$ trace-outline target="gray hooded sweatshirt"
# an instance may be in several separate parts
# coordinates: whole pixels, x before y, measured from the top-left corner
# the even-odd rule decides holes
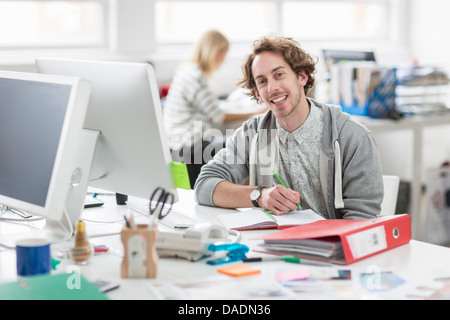
[[[375,139],[372,133],[362,125],[351,118],[348,114],[341,112],[340,108],[310,100],[318,107],[322,109],[324,123],[320,156],[320,183],[328,212],[319,213],[329,219],[365,219],[374,218],[379,215],[384,194],[381,163]],[[248,177],[250,185],[269,187],[275,186],[272,169],[277,173],[278,159],[278,140],[276,119],[270,110],[263,115],[246,121],[228,140],[225,148],[218,152],[216,156],[203,167],[195,185],[196,200],[199,204],[214,206],[212,198],[216,185],[225,180],[241,185]]]

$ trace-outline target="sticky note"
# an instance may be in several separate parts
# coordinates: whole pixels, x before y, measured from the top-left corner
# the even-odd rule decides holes
[[[185,163],[175,162],[173,160],[172,164],[172,168],[174,175],[176,186],[178,188],[186,189],[190,190],[191,189],[189,176],[188,174],[187,167]]]
[[[295,269],[297,270],[293,270],[284,272],[278,272],[276,275],[276,279],[281,282],[288,281],[300,280],[304,280],[308,278],[309,276],[309,271],[306,269]]]
[[[218,269],[216,270],[219,272],[228,275],[236,277],[238,277],[250,275],[257,274],[261,273],[261,270],[257,269],[256,269],[245,264],[238,264],[236,265],[235,265]]]

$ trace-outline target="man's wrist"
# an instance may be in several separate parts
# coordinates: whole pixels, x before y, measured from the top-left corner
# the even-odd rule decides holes
[[[259,199],[261,198],[261,190],[266,187],[260,186],[259,187],[252,191],[250,195],[250,199],[252,203],[255,207],[261,207],[259,203]]]

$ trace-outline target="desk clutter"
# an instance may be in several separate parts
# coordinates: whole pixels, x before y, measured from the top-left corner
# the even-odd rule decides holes
[[[373,299],[380,300],[449,300],[447,293],[450,286],[446,280],[450,275],[449,270],[437,269],[430,273],[415,277],[403,277],[392,271],[369,270],[361,272],[348,268],[281,267],[275,268],[271,265],[263,265],[259,273],[250,276],[240,277],[235,281],[222,280],[206,281],[177,282],[160,284],[150,283],[147,286],[154,299],[163,300],[298,300],[368,300]]]
[[[404,115],[417,114],[423,115],[449,113],[450,109],[447,104],[449,77],[443,69],[436,66],[383,67],[374,62],[360,61],[354,62],[343,61],[333,65],[331,70],[330,93],[330,102],[341,106],[343,111],[353,115],[383,118],[398,119]]]
[[[157,225],[165,216],[159,216],[163,204],[150,207],[151,215],[144,217],[148,223],[143,223],[129,210],[118,239],[122,248],[109,248],[92,244],[96,242],[89,238],[89,226],[80,221],[76,224],[76,235],[62,255],[54,258],[67,259],[61,264],[96,268],[104,257],[119,262],[113,267],[112,274],[117,274],[120,280],[116,280],[113,287],[118,287],[129,279],[142,279],[142,284],[155,299],[242,299],[281,299],[318,298],[349,299],[358,298],[362,288],[370,293],[373,276],[356,272],[347,266],[337,266],[336,263],[349,264],[409,242],[410,238],[410,221],[408,215],[399,215],[367,220],[352,221],[342,220],[320,220],[280,230],[267,230],[264,236],[247,238],[252,241],[252,247],[240,242],[242,233],[248,232],[231,230],[222,225],[203,222],[182,230],[158,230]],[[54,266],[52,270],[39,276],[0,285],[0,293],[6,288],[15,294],[0,297],[6,299],[20,297],[24,299],[77,299],[81,293],[85,299],[103,299],[109,297],[102,292],[112,283],[88,277],[84,278],[79,270],[73,274],[68,274]],[[282,240],[277,246],[285,244],[286,234],[291,234],[296,247],[299,238],[320,240],[335,237],[344,251],[344,260],[338,261],[306,256],[297,249],[280,252],[270,246],[272,241]],[[165,264],[170,260],[182,268],[188,263],[202,270],[207,276],[204,282],[193,276],[193,281],[181,283],[173,282],[160,283],[161,263]],[[395,274],[383,271],[380,275],[383,286],[395,288],[409,282]],[[73,285],[83,284],[86,293],[77,291],[75,295],[67,290],[67,282],[71,275],[77,277]],[[38,293],[47,284],[59,292],[59,296]],[[271,254],[262,254],[253,239],[268,246],[263,249]],[[36,289],[33,294],[27,288]],[[99,283],[108,283],[102,288]],[[306,245],[315,250],[316,246]],[[165,214],[170,215],[170,209]]]

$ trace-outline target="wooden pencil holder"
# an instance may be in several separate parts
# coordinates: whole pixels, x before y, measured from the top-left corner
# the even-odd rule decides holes
[[[121,238],[124,248],[124,254],[121,266],[121,278],[156,278],[158,262],[158,256],[156,248],[157,227],[150,227],[147,225],[138,224],[135,228],[124,227],[121,232]]]

